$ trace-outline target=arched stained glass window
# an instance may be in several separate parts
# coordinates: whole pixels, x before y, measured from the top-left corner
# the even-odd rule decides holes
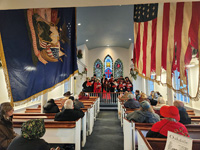
[[[94,75],[95,73],[97,78],[102,78],[103,74],[103,64],[101,60],[99,59],[97,59],[94,64]]]
[[[123,76],[123,64],[121,60],[119,59],[117,59],[114,64],[114,78],[120,78],[118,77]]]
[[[104,70],[106,77],[106,78],[110,78],[113,71],[113,61],[110,55],[107,55],[104,60]]]

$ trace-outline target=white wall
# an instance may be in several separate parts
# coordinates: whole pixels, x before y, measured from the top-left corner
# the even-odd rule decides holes
[[[104,62],[104,58],[108,55],[110,55],[112,57],[113,61],[113,66],[114,64],[114,63],[118,58],[123,62],[124,72],[124,77],[127,76],[129,76],[130,62],[131,60],[129,58],[129,49],[118,47],[99,47],[101,48],[97,48],[90,50],[89,49],[88,66],[88,75],[89,77],[93,76],[93,67],[94,63],[98,58],[103,62]]]
[[[167,86],[162,86],[161,84],[159,85],[158,83],[154,82],[154,91],[159,91],[161,95],[162,95],[165,100],[167,100]],[[166,72],[165,72],[163,73],[162,73],[161,77],[161,81],[162,83],[166,83]]]
[[[193,96],[195,96],[197,91],[198,83],[199,82],[200,82],[198,78],[199,76],[199,67],[197,64],[195,67],[189,68],[189,75],[190,79],[189,77],[190,84],[192,88],[189,89],[189,93]],[[192,107],[200,109],[200,101],[192,101]]]
[[[88,66],[88,61],[89,63],[88,56],[88,49],[86,45],[84,44],[79,46],[78,45],[77,50],[82,50],[83,58],[79,60],[85,65]]]
[[[58,98],[63,97],[64,91],[64,84],[63,84],[59,86],[54,89],[50,92],[48,92],[48,99],[54,98],[52,99],[54,99]]]
[[[0,103],[5,102],[10,102],[10,100],[8,96],[8,93],[6,85],[5,78],[3,71],[2,67],[1,69],[0,67]]]

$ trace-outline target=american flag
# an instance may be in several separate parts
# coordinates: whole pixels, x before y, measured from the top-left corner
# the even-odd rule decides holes
[[[166,81],[167,85],[172,86],[172,77],[173,71],[177,69],[180,73],[181,85],[187,84],[185,69],[185,65],[189,63],[192,57],[192,47],[198,50],[198,37],[200,9],[200,2],[183,2],[179,3],[173,3],[145,4],[135,5],[134,8],[134,54],[133,59],[135,67],[139,74],[144,76],[150,79],[153,71],[157,76],[161,76],[162,67],[167,73],[167,77]]]

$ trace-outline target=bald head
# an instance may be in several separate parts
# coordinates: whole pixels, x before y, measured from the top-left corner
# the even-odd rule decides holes
[[[70,99],[69,99],[65,101],[64,106],[65,109],[73,109],[74,108],[73,103],[74,102]]]

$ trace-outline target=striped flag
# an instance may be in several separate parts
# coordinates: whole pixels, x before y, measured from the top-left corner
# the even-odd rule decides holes
[[[172,75],[173,71],[177,69],[180,73],[180,78],[181,82],[180,85],[187,84],[185,66],[187,64],[189,64],[192,57],[192,47],[198,50],[198,39],[199,17],[199,11],[200,7],[199,2],[182,2],[180,3],[172,3],[146,4],[134,5],[134,52],[133,60],[135,65],[135,69],[139,72],[138,73],[150,79],[152,73],[154,72],[157,76],[161,76],[162,68],[166,70],[167,75],[166,82],[169,86],[172,86]]]

